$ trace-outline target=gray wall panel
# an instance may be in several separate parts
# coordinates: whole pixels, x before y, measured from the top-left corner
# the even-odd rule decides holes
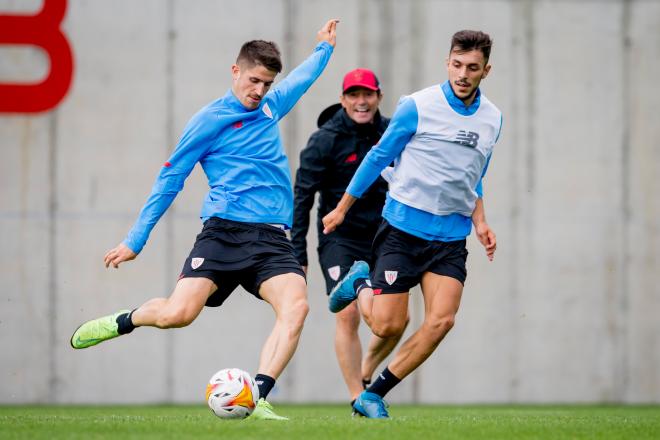
[[[622,288],[628,294],[617,303],[618,311],[625,326],[622,332],[622,344],[624,348],[619,354],[618,365],[623,379],[622,388],[626,401],[657,402],[660,391],[660,322],[657,318],[660,307],[660,290],[657,283],[660,264],[660,205],[657,195],[660,190],[660,184],[657,177],[660,166],[660,127],[657,122],[657,116],[660,109],[660,90],[657,86],[657,78],[660,73],[660,65],[654,55],[660,52],[660,3],[647,1],[635,4],[630,13],[628,32],[630,46],[626,58],[627,67],[622,71],[628,85],[624,90],[624,120],[627,124],[627,137],[623,138],[622,150],[627,153],[624,157],[622,174],[625,178],[627,191],[623,200],[624,241],[622,263],[627,271]]]
[[[474,236],[469,239],[469,275],[456,327],[429,360],[387,397],[394,402],[660,402],[660,293],[657,284],[660,214],[656,173],[660,165],[657,116],[660,97],[655,81],[660,73],[660,3],[653,1],[519,1],[345,0],[337,1],[261,0],[245,5],[222,0],[88,2],[71,0],[63,26],[75,57],[74,79],[66,99],[53,111],[36,115],[0,115],[0,239],[0,351],[0,403],[201,402],[206,380],[219,368],[235,366],[255,372],[261,345],[274,322],[270,308],[239,289],[221,309],[207,309],[189,328],[166,331],[139,329],[131,336],[90,350],[74,351],[67,345],[70,334],[83,319],[139,305],[151,297],[169,295],[201,224],[198,213],[208,184],[198,166],[137,260],[116,271],[102,267],[103,254],[125,237],[146,198],[160,167],[172,151],[188,119],[202,106],[225,93],[231,84],[230,68],[242,42],[256,37],[276,41],[283,52],[285,74],[310,54],[317,30],[329,17],[341,18],[337,48],[327,69],[280,126],[293,173],[320,111],[338,100],[342,75],[357,66],[375,69],[385,94],[381,110],[391,116],[400,96],[444,80],[449,38],[459,28],[482,28],[494,36],[493,70],[483,84],[484,93],[504,112],[504,129],[485,182],[486,214],[499,239],[497,258],[490,264]],[[310,264],[308,285],[311,309],[297,353],[271,396],[277,401],[347,401],[347,395],[333,351],[334,317],[327,310],[324,283],[316,260],[315,207],[308,237]],[[40,50],[26,47],[0,49],[0,80],[43,75],[48,61]],[[422,293],[415,288],[411,296],[411,324],[406,337],[422,322]],[[0,12],[31,13],[40,3],[0,0]],[[365,344],[370,334],[364,325],[360,333]]]

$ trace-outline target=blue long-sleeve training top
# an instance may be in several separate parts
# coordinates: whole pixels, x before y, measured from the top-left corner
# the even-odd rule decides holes
[[[279,133],[278,121],[283,118],[320,75],[326,66],[334,49],[328,42],[320,42],[310,56],[265,95],[257,109],[247,110],[230,90],[222,97],[210,103],[193,116],[185,128],[177,147],[161,169],[153,186],[152,191],[137,220],[123,242],[137,254],[141,251],[155,225],[173,201],[198,161],[207,176],[210,189],[202,205],[201,217],[204,221],[213,216],[236,221],[291,225],[293,212],[293,195],[290,171]]]
[[[401,100],[380,143],[372,148],[358,169],[346,191],[354,197],[361,197],[381,172],[390,185],[382,216],[395,227],[415,236],[428,240],[451,241],[464,239],[471,231],[471,214],[474,209],[476,199],[483,196],[482,183],[494,145],[498,139],[502,123],[501,112],[478,90],[473,103],[466,107],[454,93],[448,81],[441,85],[429,87]],[[394,167],[387,167],[394,160]]]

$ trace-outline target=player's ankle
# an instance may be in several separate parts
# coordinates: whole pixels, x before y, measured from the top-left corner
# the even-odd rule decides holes
[[[130,312],[121,314],[122,315],[117,316],[116,320],[117,326],[117,333],[121,335],[130,333],[138,326],[134,325],[131,318],[133,313],[136,309],[135,309]]]

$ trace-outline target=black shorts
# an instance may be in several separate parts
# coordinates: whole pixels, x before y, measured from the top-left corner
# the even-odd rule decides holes
[[[468,253],[465,239],[451,242],[429,241],[404,232],[392,226],[384,219],[374,239],[373,250],[375,261],[370,276],[375,294],[399,293],[408,292],[411,288],[420,283],[423,273],[429,272],[454,278],[464,284],[466,277],[466,261]]]
[[[329,294],[332,289],[346,274],[354,261],[361,260],[371,263],[371,251],[372,241],[358,241],[345,238],[331,234],[330,236],[320,237],[318,249],[319,259],[320,264],[326,285],[326,294]]]
[[[212,217],[204,223],[203,229],[197,237],[195,244],[184,264],[180,278],[192,278],[203,277],[211,280],[219,287],[209,298],[206,305],[213,307],[220,306],[233,291],[240,285],[257,298],[262,299],[258,292],[262,283],[274,276],[289,273],[295,273],[304,277],[304,273],[293,252],[293,248],[284,231],[274,226],[263,224],[239,222]]]

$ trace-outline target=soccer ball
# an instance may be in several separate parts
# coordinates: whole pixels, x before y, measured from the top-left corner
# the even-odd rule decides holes
[[[218,417],[227,419],[236,418],[244,418],[250,415],[254,409],[259,398],[259,390],[249,373],[237,368],[227,368],[219,371],[212,376],[206,388],[206,400],[212,412]]]

